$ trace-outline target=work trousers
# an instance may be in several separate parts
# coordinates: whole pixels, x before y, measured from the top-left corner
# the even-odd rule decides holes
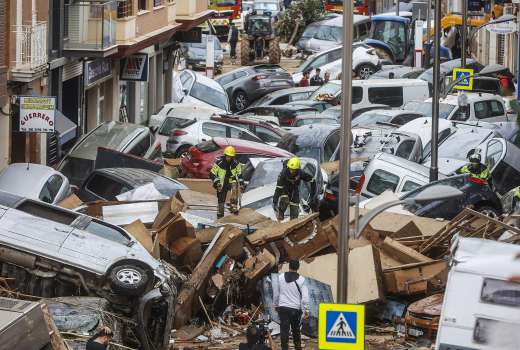
[[[236,57],[236,53],[237,41],[230,41],[230,57],[233,59],[237,58]]]
[[[278,204],[277,209],[278,207],[278,218],[279,220],[283,220],[285,212],[289,206],[290,215],[290,220],[297,219],[299,215],[299,196],[294,196],[294,194],[292,199],[290,199],[288,195],[281,195],[278,200]]]
[[[295,350],[301,350],[301,338],[300,327],[301,323],[302,311],[301,310],[285,307],[278,307],[277,310],[280,320],[280,326],[281,348],[283,350],[289,350],[289,332],[291,329],[292,333],[293,341]]]
[[[217,191],[218,206],[217,217],[218,219],[224,216],[225,203],[228,191],[231,191],[230,201],[231,207],[231,211],[235,212],[239,208],[237,207],[238,203],[239,190],[238,181],[233,183],[226,183],[223,187],[221,191]]]

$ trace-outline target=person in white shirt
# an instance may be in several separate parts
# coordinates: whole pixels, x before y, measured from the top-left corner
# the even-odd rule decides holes
[[[291,329],[295,350],[301,350],[301,337],[300,330],[302,314],[304,319],[308,319],[309,315],[309,295],[307,286],[305,284],[305,278],[298,274],[299,264],[299,260],[291,260],[289,263],[289,271],[279,275],[278,286],[273,292],[274,305],[279,315],[280,321],[280,326],[281,346],[282,350],[289,350],[289,332]]]

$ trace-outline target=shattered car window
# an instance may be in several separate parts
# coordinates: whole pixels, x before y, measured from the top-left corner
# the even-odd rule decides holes
[[[425,102],[419,103],[414,101],[413,104],[405,105],[404,109],[409,109],[423,114],[427,117],[432,117],[432,102]],[[447,119],[453,111],[457,106],[443,103],[439,103],[439,118],[443,119]]]
[[[375,171],[371,177],[367,186],[367,191],[376,195],[378,195],[389,189],[392,191],[395,191],[399,182],[399,176],[390,173],[380,169]]]
[[[335,83],[327,83],[319,88],[311,95],[309,99],[312,100],[316,100],[317,97],[321,95],[330,95],[335,96],[341,91],[341,87],[339,84]]]
[[[169,136],[172,129],[185,128],[190,125],[191,125],[197,121],[194,119],[188,119],[173,117],[167,117],[161,126],[158,132],[161,135],[165,136]]]
[[[190,92],[191,96],[204,102],[215,107],[219,108],[223,110],[228,110],[228,103],[227,96],[223,93],[208,86],[195,82]]]

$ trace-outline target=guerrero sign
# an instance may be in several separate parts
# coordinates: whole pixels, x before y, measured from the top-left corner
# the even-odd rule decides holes
[[[53,133],[55,129],[55,117],[56,97],[31,96],[20,96],[20,113],[19,132],[32,132]]]

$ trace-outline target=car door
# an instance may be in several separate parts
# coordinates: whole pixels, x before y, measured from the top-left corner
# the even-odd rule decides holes
[[[324,162],[328,162],[333,160],[333,157],[337,148],[338,148],[340,140],[340,134],[339,130],[336,130],[331,133],[327,138],[323,146],[323,157],[322,161]]]

